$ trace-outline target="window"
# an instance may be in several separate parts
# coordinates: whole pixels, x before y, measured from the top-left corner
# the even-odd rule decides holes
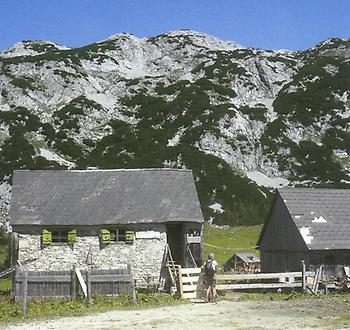
[[[77,234],[77,230],[75,229],[53,229],[47,230],[49,229],[43,229],[42,234],[42,244],[47,245],[51,244],[52,243],[74,243],[76,242]]]
[[[122,241],[125,242],[126,240],[126,230],[118,229],[110,229],[111,241],[114,242],[118,242]]]
[[[112,242],[122,242],[131,243],[132,245],[134,238],[134,232],[132,231],[128,231],[124,229],[109,228],[107,229],[102,229],[101,232],[101,237],[102,241],[104,244],[108,244]]]
[[[68,230],[62,229],[58,229],[60,230],[52,230],[52,243],[67,243],[68,241]]]

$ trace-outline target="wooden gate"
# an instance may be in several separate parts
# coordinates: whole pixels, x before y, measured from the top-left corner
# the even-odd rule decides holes
[[[200,278],[201,268],[182,268],[180,265],[178,269],[179,275],[179,285],[180,297],[184,299],[194,299],[198,298],[198,294],[201,287],[200,284]]]

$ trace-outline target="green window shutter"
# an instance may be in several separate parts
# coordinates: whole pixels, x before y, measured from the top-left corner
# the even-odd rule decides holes
[[[111,236],[110,231],[106,229],[102,229],[101,232],[101,238],[103,243],[105,244],[109,244],[111,241]]]
[[[125,238],[126,242],[132,243],[133,242],[135,233],[132,231],[126,231],[125,234]]]
[[[49,230],[43,229],[42,234],[42,243],[46,245],[51,244],[52,242],[52,234]]]
[[[71,229],[73,230],[68,231],[68,243],[74,243],[76,242],[77,234],[77,230],[75,229]]]

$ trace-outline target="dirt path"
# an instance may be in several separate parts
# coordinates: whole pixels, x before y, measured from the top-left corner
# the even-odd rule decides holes
[[[350,301],[327,299],[309,299],[307,300],[277,301],[254,301],[244,302],[222,301],[214,304],[196,303],[178,306],[126,311],[113,311],[85,316],[60,318],[44,321],[35,321],[7,326],[7,330],[34,330],[63,329],[67,330],[84,329],[160,329],[168,330],[177,329],[193,330],[236,329],[350,329],[350,323],[338,322],[336,316],[350,314]]]

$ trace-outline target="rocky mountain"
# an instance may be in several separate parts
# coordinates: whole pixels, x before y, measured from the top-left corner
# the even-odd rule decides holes
[[[287,185],[347,186],[350,182],[350,123],[350,39],[329,39],[303,52],[260,50],[225,41],[197,32],[182,30],[142,39],[126,34],[120,34],[90,45],[78,48],[68,48],[44,41],[24,41],[0,54],[0,203],[5,210],[9,202],[12,169],[88,168],[186,167],[192,169],[206,220],[219,224],[255,224],[263,221],[271,202],[272,188]]]

